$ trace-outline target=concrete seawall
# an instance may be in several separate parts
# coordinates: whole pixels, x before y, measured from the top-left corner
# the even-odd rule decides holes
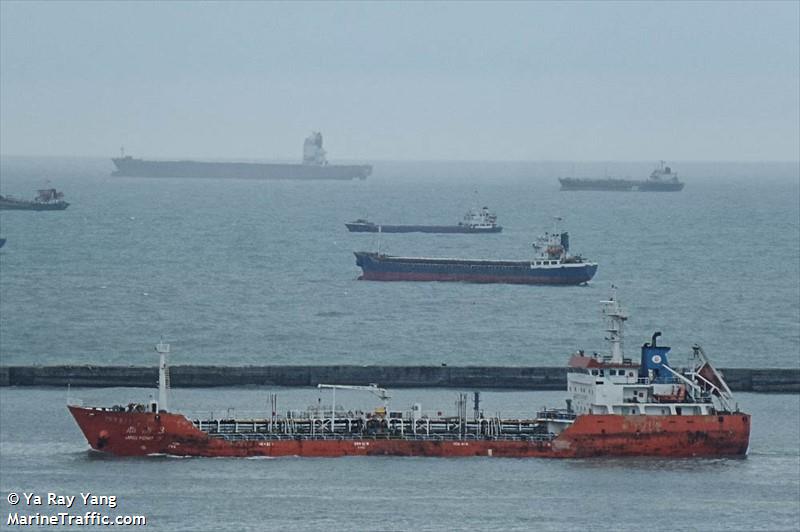
[[[312,387],[320,383],[341,384],[361,384],[374,383],[391,388],[475,388],[533,390],[564,390],[566,386],[566,367],[448,366],[343,366],[174,366],[170,368],[171,387],[189,388],[256,385],[264,386]],[[154,367],[122,366],[83,366],[0,366],[0,386],[64,387],[68,385],[79,387],[156,387],[158,370]],[[732,391],[772,393],[800,393],[800,368],[763,369],[741,368],[728,368],[722,370]]]

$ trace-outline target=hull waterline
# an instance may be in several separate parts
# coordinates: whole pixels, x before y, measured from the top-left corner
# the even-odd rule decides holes
[[[482,234],[484,233],[493,234],[502,232],[502,226],[488,227],[478,227],[462,226],[458,225],[450,226],[437,225],[433,226],[423,225],[386,225],[347,223],[346,226],[350,232],[389,233],[424,233],[447,234]]]
[[[428,281],[451,282],[493,283],[540,285],[581,285],[592,279],[597,270],[597,263],[573,263],[550,266],[537,266],[528,261],[475,261],[455,259],[433,259],[398,257],[390,257],[368,252],[355,252],[356,262],[363,272],[359,279],[374,281]]]
[[[117,158],[112,160],[118,169],[111,175],[123,177],[180,178],[223,178],[277,180],[341,180],[366,179],[372,172],[371,165],[325,165],[246,163],[235,163],[180,161],[148,161],[139,159]]]
[[[253,435],[253,439],[229,440],[212,436],[198,429],[191,421],[179,414],[114,412],[98,409],[69,406],[70,410],[92,449],[120,456],[143,456],[155,454],[213,457],[262,457],[299,456],[305,457],[380,456],[465,457],[471,456],[565,458],[644,456],[668,458],[697,457],[743,457],[747,454],[750,425],[750,416],[742,413],[698,416],[649,416],[587,415],[578,417],[573,425],[553,439],[529,440],[473,437],[469,435],[452,439],[417,439],[413,436],[397,437],[378,435],[371,437],[349,437],[345,435],[319,435],[313,438],[287,435]]]

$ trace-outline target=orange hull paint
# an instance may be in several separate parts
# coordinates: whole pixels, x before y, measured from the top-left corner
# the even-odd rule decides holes
[[[698,457],[745,456],[749,445],[750,415],[741,413],[694,416],[657,416],[583,415],[578,417],[573,425],[551,441],[471,438],[448,440],[389,438],[351,438],[344,436],[309,439],[287,439],[231,441],[211,437],[198,429],[183,415],[167,413],[143,413],[119,412],[70,406],[70,411],[93,449],[121,456],[141,456],[151,454],[166,454],[180,456],[233,457],[280,456],[328,457],[370,455],[453,457],[477,456],[570,458],[608,456]]]

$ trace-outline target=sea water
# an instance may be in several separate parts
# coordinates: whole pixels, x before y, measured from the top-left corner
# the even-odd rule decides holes
[[[599,305],[614,284],[631,315],[626,331],[628,355],[659,329],[679,364],[697,342],[720,367],[798,367],[800,346],[800,214],[796,165],[687,165],[685,191],[673,194],[560,192],[555,177],[566,169],[544,164],[387,163],[365,182],[287,182],[112,178],[108,160],[6,158],[0,162],[0,192],[24,197],[47,185],[63,190],[72,205],[63,212],[1,212],[0,236],[9,240],[0,253],[0,364],[155,364],[153,345],[162,336],[172,343],[174,364],[347,364],[562,365],[573,350],[605,350]],[[64,406],[68,395],[89,405],[147,401],[153,390],[129,389],[85,390],[0,388],[0,518],[24,508],[7,503],[9,493],[103,494],[117,497],[118,506],[104,513],[147,516],[149,529],[178,530],[712,530],[797,530],[800,526],[800,398],[796,395],[736,394],[739,407],[753,415],[751,449],[747,459],[601,459],[585,460],[352,457],[339,459],[241,459],[109,458],[93,453]],[[377,250],[400,255],[528,259],[535,235],[552,228],[553,216],[562,216],[574,251],[600,264],[597,276],[585,287],[361,282],[352,251]],[[384,223],[456,223],[467,208],[486,205],[496,212],[505,231],[497,235],[383,235],[347,233],[343,223],[361,217]],[[201,416],[265,414],[270,388],[172,390],[175,409]],[[483,409],[490,414],[531,415],[538,407],[563,405],[565,392],[483,392]],[[404,410],[417,401],[428,411],[454,412],[455,390],[392,390],[391,407]],[[279,411],[330,400],[317,390],[280,389]],[[350,408],[371,408],[375,398],[342,390],[336,402]],[[649,167],[640,164],[631,175],[639,178]]]
[[[736,394],[739,407],[753,415],[750,454],[746,459],[598,459],[414,458],[378,457],[241,459],[237,458],[110,458],[92,451],[66,409],[67,389],[0,388],[0,518],[26,507],[10,507],[4,499],[9,492],[52,492],[70,495],[89,492],[117,496],[117,508],[100,510],[107,515],[145,515],[148,530],[223,530],[232,532],[274,530],[511,530],[576,531],[595,530],[642,531],[796,531],[800,522],[800,395]],[[268,416],[269,392],[278,393],[278,412],[330,402],[330,391],[255,388],[249,389],[175,389],[171,396],[173,408],[197,417]],[[529,416],[541,406],[564,406],[565,392],[509,392],[483,391],[481,406],[487,415]],[[390,408],[405,410],[418,401],[426,412],[455,414],[456,390],[391,390]],[[148,400],[149,390],[116,388],[68,391],[72,401],[106,405]],[[350,409],[374,407],[377,400],[368,394],[338,390],[335,403]]]
[[[375,175],[364,181],[267,181],[109,177],[112,166],[109,160],[5,158],[0,169],[2,193],[28,197],[47,183],[63,191],[71,207],[59,212],[3,211],[0,215],[0,236],[9,239],[0,252],[0,358],[3,364],[154,364],[151,347],[162,336],[172,344],[174,364],[355,364],[560,365],[578,348],[590,352],[606,349],[599,302],[609,296],[613,284],[630,315],[625,336],[631,354],[658,329],[680,359],[698,342],[720,367],[797,367],[800,348],[800,192],[797,165],[695,165],[694,173],[680,173],[687,187],[678,193],[560,192],[556,178],[560,169],[541,164],[435,163],[375,164]],[[569,231],[572,251],[600,264],[596,277],[586,286],[569,287],[360,281],[353,250],[382,251],[393,255],[527,260],[535,253],[530,244],[544,231],[552,231],[554,216],[564,217],[560,229]],[[496,211],[503,233],[483,235],[376,234],[347,232],[344,223],[364,216],[377,223],[457,223],[468,208],[485,205]],[[640,164],[633,177],[645,176],[650,167]]]

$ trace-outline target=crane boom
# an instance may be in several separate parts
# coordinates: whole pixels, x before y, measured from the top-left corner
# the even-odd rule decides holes
[[[318,389],[343,389],[369,392],[375,395],[384,401],[391,398],[386,389],[378,387],[377,384],[372,384],[372,383],[367,386],[361,385],[348,385],[326,384],[318,384]]]
[[[390,397],[386,389],[378,387],[377,384],[371,383],[367,386],[357,385],[318,384],[319,389],[332,389],[331,420],[331,431],[334,432],[335,418],[335,394],[337,389],[341,389],[361,391],[366,391],[375,395],[383,401],[384,405],[384,410],[386,410],[387,402]]]

